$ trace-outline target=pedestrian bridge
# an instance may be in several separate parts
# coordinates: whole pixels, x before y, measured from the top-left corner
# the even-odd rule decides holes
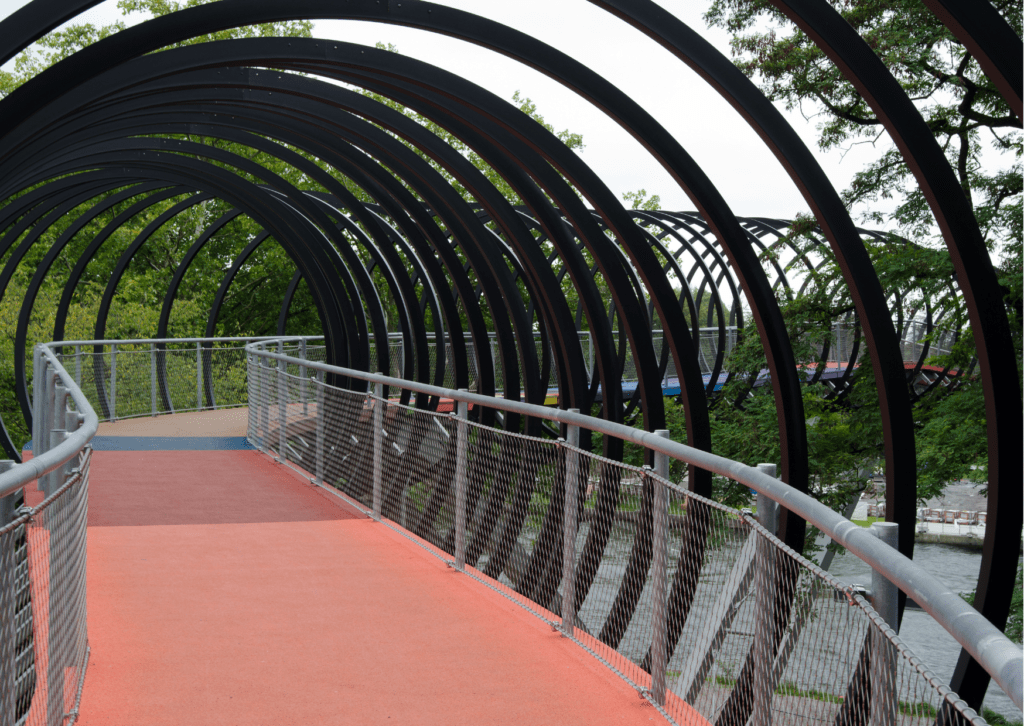
[[[876,537],[761,471],[649,434],[574,413],[442,389],[341,369],[311,360],[303,339],[250,342],[242,356],[215,341],[201,341],[191,384],[197,409],[100,422],[91,400],[120,386],[121,401],[145,400],[147,376],[99,378],[91,389],[68,355],[40,346],[36,352],[35,455],[0,475],[11,522],[0,530],[2,724],[478,723],[879,724],[984,723],[908,651],[897,635],[897,586],[920,603],[980,661],[1016,703],[1020,703],[1021,652],[981,616],[883,541],[893,533],[883,526]],[[875,567],[870,601],[776,539],[777,501]],[[674,462],[704,467],[759,491],[756,513],[730,509],[688,492]],[[648,448],[651,467],[634,467],[593,454],[585,442],[598,433]],[[244,400],[204,405],[202,387],[227,392],[233,363],[242,365]],[[538,435],[540,421],[561,426],[562,438]]]

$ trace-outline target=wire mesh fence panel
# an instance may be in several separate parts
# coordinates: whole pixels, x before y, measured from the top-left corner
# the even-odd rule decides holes
[[[101,419],[112,420],[157,414],[242,406],[248,402],[246,354],[242,343],[234,344],[209,342],[198,344],[119,344],[115,346],[66,346],[58,358],[74,378]]]
[[[838,724],[871,723],[917,726],[936,723],[963,724],[985,722],[926,670],[862,596],[853,589],[837,581],[756,525],[754,537],[767,545],[772,557],[771,567],[758,574],[758,587],[769,589],[769,627],[759,624],[767,646],[751,666],[758,677],[753,688],[771,695],[767,705],[774,722],[788,724],[834,723]]]
[[[666,681],[670,690],[702,713],[714,713],[727,694],[722,689],[734,675],[749,644],[750,597],[754,563],[753,543],[749,537],[749,529],[738,513],[678,488],[673,488],[669,517],[671,538],[679,543],[670,550],[671,570],[668,603],[668,645],[670,653],[667,663]]]
[[[370,485],[379,487],[377,498],[380,516],[397,524],[431,545],[446,556],[455,556],[456,510],[455,473],[457,431],[454,416],[425,411],[397,403],[400,392],[392,389],[394,400],[369,396],[370,425],[375,427],[379,424],[379,468],[371,467]],[[369,504],[374,502],[372,490]]]
[[[725,726],[827,723],[843,726],[866,723],[893,724],[984,723],[925,670],[861,597],[785,546],[749,515],[698,496],[650,470],[614,461],[559,440],[519,434],[514,418],[495,417],[513,431],[482,424],[493,412],[446,401],[436,411],[436,400],[411,398],[409,388],[351,390],[368,384],[339,376],[329,382],[294,358],[285,362],[250,357],[250,441],[336,491],[435,554],[555,625],[621,675],[676,724],[700,719]],[[575,500],[575,526],[565,507]]]
[[[554,441],[493,429],[474,422],[469,425],[467,460],[466,531],[466,563],[502,593],[551,621],[559,608],[557,593],[561,571],[561,507],[565,459]]]
[[[5,714],[13,715],[11,724],[58,726],[75,721],[88,655],[86,624],[86,532],[90,450],[86,449],[78,460],[78,469],[59,490],[35,507],[23,507],[12,521],[0,529],[0,702],[0,719]]]
[[[651,606],[649,589],[651,558],[652,482],[647,471],[609,460],[580,450],[581,473],[587,483],[579,504],[580,518],[575,571],[577,608],[575,626],[588,636],[619,655],[617,669],[641,688],[650,684],[644,668],[651,645]]]

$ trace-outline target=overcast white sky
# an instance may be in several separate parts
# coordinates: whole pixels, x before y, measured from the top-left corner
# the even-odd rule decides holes
[[[705,170],[738,216],[790,217],[806,209],[805,203],[777,161],[741,117],[693,72],[666,51],[627,24],[583,0],[520,0],[504,3],[489,0],[446,0],[445,4],[485,16],[541,39],[584,63],[629,94],[670,131]],[[458,73],[508,100],[517,89],[537,103],[538,109],[557,130],[566,129],[582,134],[586,147],[580,155],[617,195],[642,188],[661,197],[665,209],[693,209],[693,204],[662,168],[620,127],[581,98],[545,76],[503,56],[448,37],[386,25],[349,21],[322,21],[315,24],[315,35],[370,45],[378,41],[395,44],[401,53]],[[820,160],[836,187],[843,190],[855,172],[878,152],[870,146],[858,146],[845,155],[836,151],[824,154],[816,150],[814,124],[795,112],[784,112]],[[729,37],[723,32],[706,28],[701,16],[709,0],[661,0],[661,4],[727,54]],[[90,22],[105,23],[120,17],[115,0],[109,0],[85,15]],[[0,0],[0,18],[25,4],[25,0]]]

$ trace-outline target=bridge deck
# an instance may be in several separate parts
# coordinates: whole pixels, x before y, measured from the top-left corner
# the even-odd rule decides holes
[[[617,677],[581,649],[514,604],[453,570],[408,540],[369,519],[254,451],[205,451],[202,438],[242,433],[229,428],[244,421],[244,411],[190,414],[102,425],[92,465],[88,563],[89,633],[92,651],[83,693],[80,724],[309,724],[444,723],[599,724],[660,723],[664,719]],[[140,436],[180,437],[180,442],[130,437]]]

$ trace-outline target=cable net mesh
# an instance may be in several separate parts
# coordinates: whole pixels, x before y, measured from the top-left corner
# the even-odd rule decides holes
[[[740,726],[765,724],[910,725],[985,723],[909,652],[856,590],[842,584],[785,545],[749,515],[703,498],[645,468],[623,464],[555,439],[524,435],[481,422],[523,428],[507,415],[470,405],[467,418],[456,417],[452,400],[420,400],[408,389],[348,390],[368,384],[355,379],[326,384],[322,374],[292,360],[287,363],[253,354],[249,359],[249,441],[337,493],[455,567],[464,555],[466,573],[558,627],[562,627],[567,486],[576,488],[577,520],[573,542],[573,639],[630,683],[672,722]],[[655,622],[654,517],[656,487],[665,488],[665,623]],[[666,649],[663,704],[653,697],[653,647],[659,636]],[[291,356],[295,349],[286,345],[271,349]],[[579,462],[570,470],[569,453]]]
[[[231,342],[136,344],[93,346],[66,346],[56,355],[64,368],[71,374],[100,418],[110,420],[179,412],[245,406],[247,402],[247,369],[244,341]],[[323,361],[323,348],[319,345],[319,360]]]
[[[0,714],[13,715],[12,725],[57,726],[75,722],[88,656],[86,625],[86,534],[90,449],[86,449],[77,460],[78,469],[59,490],[35,507],[21,506],[13,519],[0,530],[0,676]]]

